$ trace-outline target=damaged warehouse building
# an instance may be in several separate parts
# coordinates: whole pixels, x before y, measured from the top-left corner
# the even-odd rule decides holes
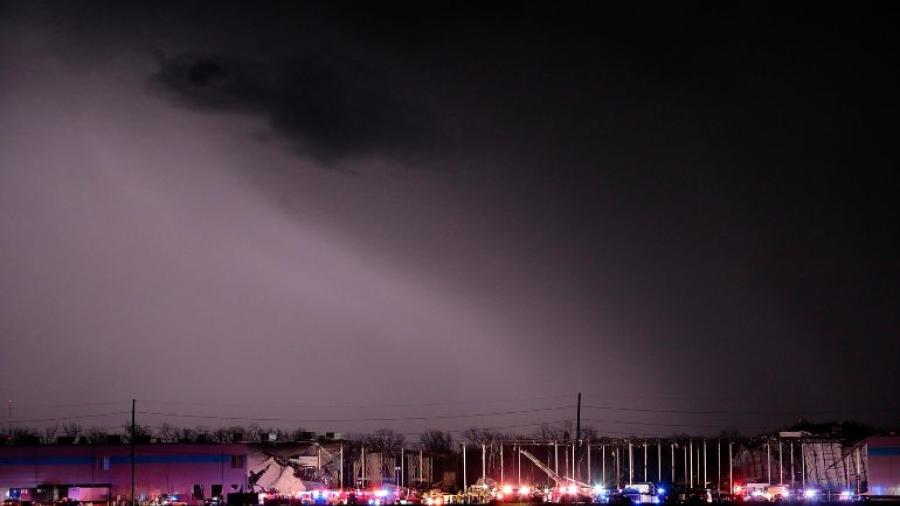
[[[303,441],[278,441],[274,437],[263,442],[207,443],[166,443],[145,441],[134,445],[135,495],[139,501],[154,501],[161,497],[174,498],[178,501],[201,500],[243,492],[263,492],[290,494],[313,490],[386,486],[431,487],[433,482],[433,456],[421,451],[404,452],[402,457],[367,449],[355,441],[322,438]],[[37,503],[50,503],[65,499],[76,501],[105,503],[130,500],[132,481],[132,446],[118,441],[101,444],[88,443],[71,438],[60,438],[53,444],[28,443],[0,446],[0,491],[6,500]]]
[[[683,489],[703,488],[723,493],[750,482],[787,485],[796,490],[813,488],[832,497],[847,491],[870,497],[900,497],[900,437],[892,434],[855,438],[839,433],[782,432],[766,436],[730,440],[707,438],[602,438],[580,443],[539,440],[469,444],[468,456],[457,449],[434,453],[404,446],[380,445],[342,438],[337,434],[305,434],[297,440],[279,440],[273,433],[250,443],[237,436],[231,443],[170,443],[141,441],[133,446],[122,442],[89,443],[75,438],[59,438],[55,444],[21,443],[0,446],[0,492],[10,501],[48,503],[65,498],[85,502],[113,502],[131,500],[133,448],[135,498],[144,502],[166,497],[183,501],[225,498],[229,493],[254,492],[293,495],[315,490],[407,488],[421,490],[440,489],[454,494],[477,481],[518,484],[551,484],[544,471],[519,455],[533,452],[537,459],[558,474],[613,488],[637,481],[655,481]]]

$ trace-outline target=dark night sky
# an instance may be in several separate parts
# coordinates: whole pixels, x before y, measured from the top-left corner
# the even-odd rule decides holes
[[[0,10],[0,396],[13,400],[18,420],[126,410],[132,397],[154,412],[299,420],[309,429],[348,431],[387,426],[403,430],[518,425],[571,418],[575,391],[586,392],[590,424],[609,433],[715,432],[715,426],[751,432],[806,417],[896,424],[900,415],[900,323],[897,119],[900,115],[898,5],[857,1],[837,6],[725,2],[615,5],[415,3],[275,3],[232,6],[219,3],[6,2]],[[438,419],[314,422],[319,419],[427,417],[532,410],[540,411]],[[199,419],[144,415],[144,421],[195,425]],[[82,422],[118,425],[121,414]]]

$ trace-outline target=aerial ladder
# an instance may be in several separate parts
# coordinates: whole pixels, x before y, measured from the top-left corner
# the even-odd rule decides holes
[[[573,485],[583,488],[591,489],[591,486],[585,483],[566,477],[561,476],[528,451],[520,448],[519,453],[528,459],[536,466],[548,475],[559,487],[563,487]]]

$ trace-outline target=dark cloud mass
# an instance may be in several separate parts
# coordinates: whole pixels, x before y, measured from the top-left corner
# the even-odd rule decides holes
[[[97,3],[93,10],[70,3],[10,2],[0,18],[0,242],[0,330],[10,357],[40,357],[44,370],[22,361],[0,369],[0,395],[62,404],[70,398],[226,403],[238,398],[254,405],[345,402],[341,412],[305,410],[310,419],[390,415],[397,400],[418,405],[409,412],[441,415],[462,410],[423,404],[538,398],[517,405],[546,408],[559,395],[583,391],[599,403],[644,409],[628,419],[670,432],[694,425],[753,430],[792,422],[802,416],[896,423],[900,350],[899,175],[895,121],[900,114],[896,4],[878,3],[839,6],[744,3],[623,4],[274,2],[263,7],[237,3]],[[552,421],[570,414],[551,413],[447,422],[447,428]],[[678,410],[760,412],[699,417]],[[207,408],[209,414],[246,416],[249,410]],[[622,420],[597,427],[609,431],[631,430]],[[132,376],[136,360],[153,374]],[[419,431],[426,423],[406,421],[400,428]],[[314,430],[364,429],[353,424]]]
[[[360,63],[341,66],[312,57],[270,61],[233,59],[226,56],[196,56],[184,54],[168,59],[162,58],[160,71],[154,75],[152,81],[160,91],[187,105],[211,111],[248,113],[262,117],[273,130],[284,137],[302,153],[316,157],[326,162],[380,155],[402,158],[410,152],[425,150],[433,140],[432,123],[424,106],[405,101],[398,90],[391,88],[377,70]]]

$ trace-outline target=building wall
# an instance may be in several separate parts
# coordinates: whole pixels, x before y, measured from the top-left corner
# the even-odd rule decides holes
[[[866,481],[866,468],[864,456],[864,448],[860,445],[856,445],[834,440],[805,440],[802,449],[807,485],[814,486],[833,493],[839,493],[846,490],[854,491],[863,489],[863,485]]]
[[[890,437],[877,437],[869,438],[866,442],[866,447],[868,471],[868,494],[876,496],[900,496],[900,437],[894,436]]]
[[[70,446],[16,446],[0,447],[0,492],[13,488],[35,488],[41,485],[77,485],[100,484],[109,485],[112,498],[118,496],[129,497],[131,488],[131,466],[130,447],[126,445],[104,446],[76,445]],[[137,446],[135,476],[137,497],[153,497],[162,493],[190,495],[195,484],[202,484],[204,496],[209,497],[213,484],[222,484],[224,493],[231,491],[231,484],[239,486],[246,484],[246,447],[238,445],[150,444]]]

